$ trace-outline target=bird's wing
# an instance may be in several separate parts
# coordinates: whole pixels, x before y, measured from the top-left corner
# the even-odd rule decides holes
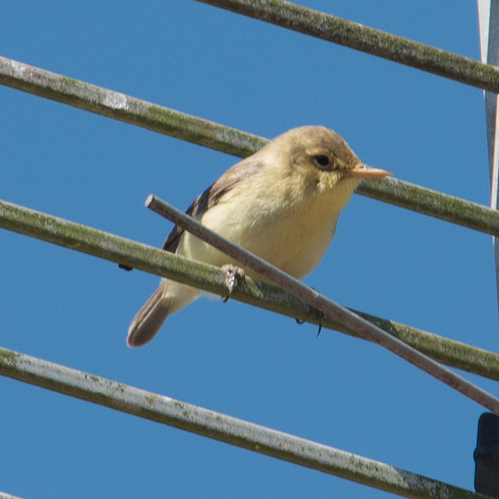
[[[227,193],[231,191],[234,187],[242,182],[249,177],[259,172],[263,166],[262,162],[251,156],[233,166],[222,175],[219,179],[200,195],[196,199],[185,212],[195,218],[200,214],[205,213],[208,209],[216,205],[223,197]],[[161,249],[175,253],[184,230],[176,225],[166,239]]]

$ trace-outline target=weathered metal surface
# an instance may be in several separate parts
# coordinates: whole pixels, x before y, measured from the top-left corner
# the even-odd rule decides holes
[[[373,460],[223,414],[107,379],[13,351],[0,348],[0,374],[18,380],[153,421],[194,433],[256,452],[406,497],[425,499],[477,499],[484,496]]]
[[[177,280],[215,294],[226,294],[225,273],[218,268],[185,259],[155,248],[63,219],[9,203],[0,200],[0,227],[124,265],[157,275]],[[441,362],[495,380],[499,380],[499,355],[485,350],[408,326],[360,312],[355,312],[392,335]],[[238,286],[230,298],[305,321],[318,324],[315,314],[310,314],[310,307],[289,293],[275,286],[247,278],[244,286]],[[327,315],[322,318],[322,324],[324,328],[334,329],[350,335],[359,336],[353,331]]]
[[[198,1],[222,8],[312,36],[432,73],[470,85],[494,92],[499,92],[499,70],[492,66],[452,53],[337,17],[281,0],[196,0]]]
[[[0,83],[15,88],[105,116],[227,153],[242,157],[246,157],[255,152],[268,142],[267,139],[183,113],[81,81],[75,80],[9,59],[0,56]],[[360,194],[489,234],[499,236],[499,213],[486,207],[419,186],[391,178],[377,181],[363,181],[355,191]]]

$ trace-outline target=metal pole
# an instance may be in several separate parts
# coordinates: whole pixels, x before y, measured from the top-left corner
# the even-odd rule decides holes
[[[498,122],[499,116],[497,101],[497,93],[484,90],[489,165],[491,192],[491,208],[495,210],[499,209],[498,198],[499,176],[499,140],[498,136],[499,130]],[[481,61],[496,66],[499,64],[499,2],[496,0],[478,0],[481,56]],[[496,281],[498,301],[499,308],[499,241],[494,234],[493,239],[494,253],[496,265]]]
[[[170,220],[245,266],[257,272],[266,278],[322,312],[331,316],[363,337],[384,347],[473,400],[487,408],[499,416],[499,399],[446,368],[437,362],[384,331],[351,311],[327,298],[269,263],[208,229],[193,218],[151,194],[146,201],[147,207]]]

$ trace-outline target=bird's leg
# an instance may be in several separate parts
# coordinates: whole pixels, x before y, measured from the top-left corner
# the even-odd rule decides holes
[[[228,296],[222,296],[221,298],[224,303],[228,301],[230,296],[234,290],[239,284],[243,284],[245,281],[245,273],[244,269],[236,266],[232,264],[227,264],[221,267],[226,273],[225,281],[228,291]]]

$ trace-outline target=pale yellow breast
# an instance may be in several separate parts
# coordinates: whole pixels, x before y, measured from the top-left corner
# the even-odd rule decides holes
[[[203,224],[218,233],[242,246],[273,264],[296,278],[301,278],[310,273],[319,263],[333,238],[340,212],[350,197],[357,182],[347,182],[336,192],[301,192],[289,193],[289,189],[285,192],[276,185],[269,188],[256,184],[246,185],[244,189],[236,189],[219,204],[210,208],[200,219]],[[178,248],[177,253],[190,258],[219,266],[232,262],[228,257],[187,233]]]

